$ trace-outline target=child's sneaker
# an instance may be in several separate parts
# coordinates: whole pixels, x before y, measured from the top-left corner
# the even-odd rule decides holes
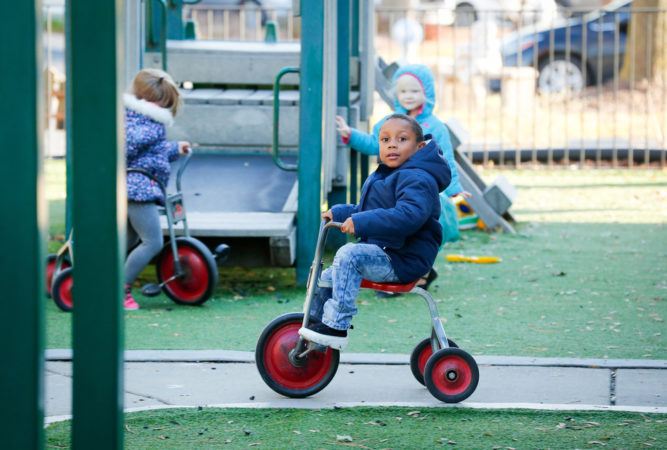
[[[345,348],[348,341],[347,330],[338,330],[330,327],[321,322],[317,321],[310,324],[305,328],[300,328],[298,333],[306,339],[315,343],[336,349],[341,350]]]
[[[133,297],[131,293],[131,287],[127,285],[126,285],[125,289],[124,308],[126,310],[137,310],[141,307],[139,305]]]

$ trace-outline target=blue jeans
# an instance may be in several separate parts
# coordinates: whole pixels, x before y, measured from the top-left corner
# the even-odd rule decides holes
[[[326,325],[334,329],[347,330],[350,326],[351,319],[357,312],[355,301],[359,291],[362,279],[378,282],[396,282],[398,279],[391,265],[389,256],[377,245],[360,243],[356,244],[346,244],[337,251],[332,266],[326,269],[321,275],[322,281],[331,281],[333,288],[318,288],[311,304],[310,315],[321,321]]]

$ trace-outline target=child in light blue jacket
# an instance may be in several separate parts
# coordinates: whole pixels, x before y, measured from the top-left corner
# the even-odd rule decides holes
[[[415,118],[422,128],[424,135],[430,134],[443,153],[451,172],[451,180],[448,186],[440,195],[440,201],[443,206],[442,214],[445,214],[445,204],[451,204],[450,197],[460,194],[468,198],[470,194],[464,191],[460,183],[455,161],[454,154],[448,129],[433,113],[436,99],[434,76],[428,67],[416,64],[403,66],[395,72],[392,82],[395,88],[395,95],[394,106],[395,112],[405,114]],[[351,148],[367,155],[379,155],[378,133],[387,117],[379,121],[373,128],[372,135],[349,127],[343,117],[337,116],[336,121],[337,129],[344,142],[349,144]],[[437,275],[434,269],[425,278],[426,289]],[[442,225],[452,222],[441,217],[440,221]],[[455,235],[457,230],[453,230]]]

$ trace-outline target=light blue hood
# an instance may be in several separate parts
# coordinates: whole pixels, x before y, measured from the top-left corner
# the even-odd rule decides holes
[[[401,66],[395,73],[392,80],[392,85],[395,86],[398,79],[401,75],[408,74],[414,76],[421,84],[424,90],[426,101],[421,112],[415,119],[419,122],[421,121],[426,117],[431,115],[435,108],[436,95],[435,94],[435,83],[433,75],[431,71],[427,66],[419,64]],[[396,97],[394,100],[394,106],[395,112],[406,114],[408,114],[408,111],[400,105]]]

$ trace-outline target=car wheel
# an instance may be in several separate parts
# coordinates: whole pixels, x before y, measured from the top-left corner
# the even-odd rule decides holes
[[[571,56],[568,60],[562,55],[556,55],[553,59],[545,58],[540,62],[537,84],[538,91],[543,94],[568,92],[571,93],[578,93],[583,90],[586,84],[581,62],[577,57]]]
[[[455,26],[464,27],[472,25],[477,19],[477,14],[475,10],[473,5],[463,2],[465,3],[459,3],[455,8]]]

